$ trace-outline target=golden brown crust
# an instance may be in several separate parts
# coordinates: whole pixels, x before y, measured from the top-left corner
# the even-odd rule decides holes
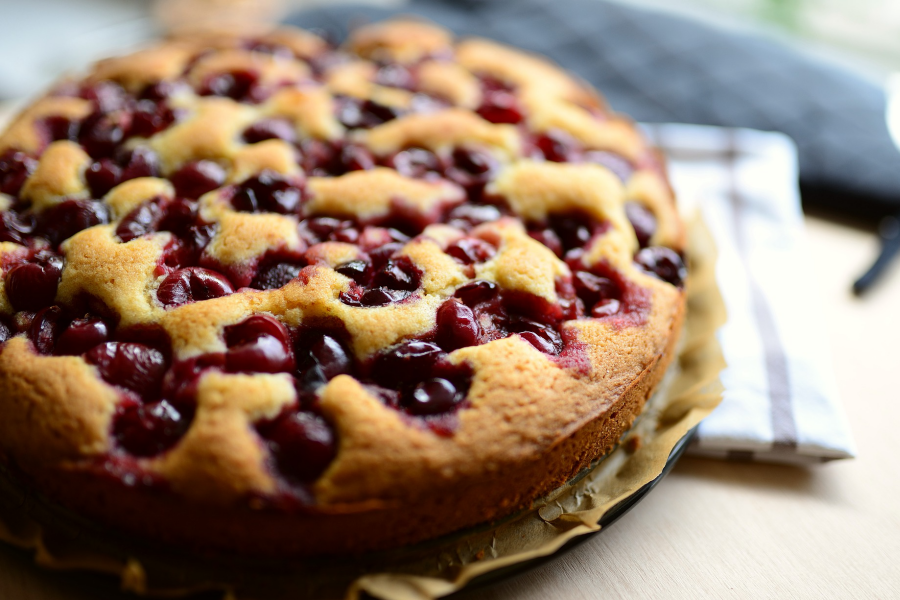
[[[112,432],[123,395],[81,356],[42,356],[26,338],[35,334],[25,325],[0,350],[0,452],[63,502],[95,518],[156,538],[213,549],[275,554],[357,552],[410,543],[511,514],[562,483],[612,448],[631,425],[671,359],[684,311],[684,290],[644,272],[633,262],[641,244],[625,210],[627,201],[645,206],[658,223],[649,243],[681,251],[685,238],[665,176],[642,162],[649,150],[632,123],[609,112],[596,93],[549,62],[484,40],[454,41],[448,32],[429,24],[403,20],[357,28],[344,48],[355,56],[318,61],[330,48],[313,35],[283,29],[246,39],[230,34],[183,37],[127,57],[101,61],[86,78],[90,85],[114,81],[135,98],[156,82],[176,81],[166,101],[174,122],[127,139],[116,152],[68,140],[52,141],[46,117],[85,120],[97,103],[68,95],[47,96],[22,113],[0,139],[0,151],[19,150],[38,160],[15,199],[3,197],[2,210],[17,210],[21,201],[38,217],[68,200],[103,202],[112,222],[84,228],[53,248],[45,241],[0,246],[3,272],[49,247],[64,262],[54,302],[68,309],[100,306],[116,331],[148,330],[165,339],[167,368],[188,368],[194,359],[210,361],[194,382],[190,424],[173,445],[151,456],[129,456]],[[635,298],[615,319],[591,318],[589,306],[556,321],[564,350],[546,353],[512,330],[486,342],[447,350],[447,363],[472,374],[464,405],[447,418],[447,432],[379,397],[368,374],[337,375],[310,395],[298,372],[226,373],[221,360],[231,350],[226,331],[254,315],[277,319],[297,336],[308,327],[337,327],[356,363],[372,368],[374,358],[407,340],[435,340],[439,309],[463,286],[477,279],[561,313],[563,301],[574,302],[573,275],[578,270],[611,269]],[[274,256],[296,261],[300,275],[274,289],[239,289],[229,295],[177,305],[160,300],[177,234],[138,222],[130,238],[119,227],[136,209],[178,203],[186,191],[176,174],[198,161],[212,161],[223,173],[221,185],[191,200],[207,237],[190,268],[213,266],[225,273],[252,272]],[[290,483],[276,465],[277,445],[264,439],[265,424],[302,404],[336,432],[337,454],[322,474],[302,485],[306,504],[298,515],[273,508]],[[396,243],[391,260],[406,261],[419,274],[414,290],[399,301],[365,307],[347,300],[360,285],[335,269],[352,260],[368,261],[386,243]],[[402,172],[392,155],[421,148],[449,165],[459,152],[481,153],[487,174],[479,186],[443,172]],[[249,209],[234,202],[243,185],[271,176],[303,190],[301,209]],[[533,227],[562,214],[604,225],[572,256],[539,241]],[[542,135],[569,139],[581,153],[610,152],[632,167],[625,180],[600,163],[546,161],[538,148]],[[156,154],[159,170],[103,187],[103,167],[139,149]],[[128,487],[97,474],[98,464],[124,457],[145,476],[165,483],[166,494]],[[481,108],[499,84],[523,112],[521,123],[492,122]],[[451,221],[449,213],[466,202],[501,207],[508,216],[471,226]],[[357,237],[317,239],[305,229],[316,218],[348,219]],[[335,171],[309,158],[322,151],[359,152],[372,164]],[[464,239],[489,247],[488,256],[467,263],[449,248]],[[374,103],[384,123],[354,124],[352,110]],[[235,86],[217,97],[208,88],[224,72]],[[251,127],[285,125],[293,135],[263,133],[247,137]],[[0,315],[15,312],[5,289],[0,289]],[[261,94],[255,97],[237,84],[246,79]],[[417,229],[412,239],[387,227]],[[20,310],[15,323],[39,318]],[[148,515],[138,522],[128,517],[138,510]],[[392,82],[410,72],[408,83]]]

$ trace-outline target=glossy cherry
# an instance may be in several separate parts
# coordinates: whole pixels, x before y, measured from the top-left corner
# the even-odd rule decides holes
[[[484,262],[495,256],[496,249],[490,244],[478,238],[463,238],[449,245],[445,252],[466,265]]]
[[[221,186],[225,180],[225,171],[218,163],[206,160],[187,163],[183,166],[170,177],[171,181],[175,188],[176,194],[186,198],[195,199]]]
[[[481,303],[490,301],[496,298],[499,291],[499,286],[495,283],[485,280],[475,280],[457,289],[454,295],[461,300],[466,306],[473,307]]]
[[[30,236],[33,234],[35,226],[34,217],[30,215],[23,215],[11,210],[7,210],[0,213],[0,242],[11,242],[22,245],[28,245]]]
[[[262,99],[261,91],[258,87],[259,75],[256,71],[239,70],[231,72],[218,74],[210,76],[200,88],[199,95],[209,95],[229,97],[238,101],[256,102]]]
[[[22,186],[27,178],[37,167],[38,161],[24,153],[13,150],[8,150],[0,156],[0,192],[12,196],[17,196]]]
[[[232,205],[238,210],[246,212],[274,212],[282,214],[296,213],[301,203],[301,191],[296,185],[272,171],[263,171],[263,172],[241,183],[232,199]]]
[[[81,123],[78,134],[78,140],[88,154],[95,159],[111,156],[116,149],[120,146],[127,136],[131,125],[131,114],[125,111],[110,113],[96,111],[84,119]]]
[[[449,412],[458,406],[465,397],[450,380],[442,378],[431,378],[417,384],[411,394],[405,398],[404,405],[407,411],[415,415],[425,416]]]
[[[687,275],[687,270],[681,257],[673,249],[657,246],[652,246],[641,250],[635,255],[634,262],[648,272],[669,283],[678,287],[682,286]]]
[[[232,372],[258,372],[271,373],[293,371],[294,359],[289,334],[285,326],[272,316],[257,313],[241,323],[227,327],[225,331],[225,340],[229,350],[226,355],[226,369]]]
[[[466,230],[486,222],[493,222],[501,218],[504,215],[498,207],[491,205],[483,205],[466,203],[457,206],[452,209],[447,216],[447,220],[448,224],[461,229]]]
[[[122,181],[122,169],[109,158],[104,158],[99,161],[92,163],[85,171],[84,176],[94,198],[100,198]]]
[[[358,284],[363,285],[366,281],[370,266],[369,263],[363,260],[353,260],[338,266],[335,270],[339,273],[353,280]]]
[[[393,168],[406,177],[420,178],[430,173],[439,173],[444,169],[441,160],[433,153],[425,149],[413,147],[399,152],[388,158],[385,162],[386,166]]]
[[[222,275],[214,271],[197,267],[188,267],[174,272],[167,276],[160,285],[157,292],[157,296],[160,302],[169,309],[192,302],[212,299],[228,295],[234,292],[232,284]]]
[[[155,102],[148,99],[137,101],[136,109],[132,116],[130,135],[148,138],[169,127],[175,120],[175,113],[163,102]]]
[[[353,368],[353,362],[348,352],[338,340],[329,335],[323,335],[309,347],[309,355],[314,363],[320,368],[323,375],[326,380],[330,380],[338,375],[351,373]]]
[[[118,446],[128,454],[139,457],[150,457],[158,455],[174,446],[181,438],[187,430],[193,415],[191,411],[184,411],[184,414],[166,400],[145,404],[128,400],[119,406],[113,420],[113,436]]]
[[[646,247],[657,228],[657,222],[656,218],[652,212],[642,205],[636,202],[626,202],[625,207],[626,215],[632,225],[641,248]]]
[[[59,355],[80,355],[109,340],[109,329],[105,322],[98,318],[86,318],[74,319],[58,338],[54,351]]]
[[[476,345],[480,342],[481,329],[473,310],[458,299],[451,298],[443,303],[436,314],[437,330],[436,340],[444,350],[449,351],[464,347]]]
[[[158,395],[167,366],[162,352],[144,344],[125,342],[107,342],[93,348],[85,354],[85,360],[96,366],[103,379],[110,383],[132,391],[145,399],[152,398]]]
[[[336,441],[334,433],[326,421],[319,416],[306,412],[291,412],[282,415],[272,423],[260,427],[260,433],[267,441],[278,469],[288,480],[298,483],[308,483],[316,480],[336,456]]]
[[[53,350],[62,325],[62,320],[63,316],[61,307],[56,306],[50,306],[39,311],[35,314],[28,328],[28,336],[34,345],[36,350],[42,354],[51,354]]]
[[[146,234],[151,233],[156,231],[164,216],[164,212],[160,199],[155,199],[143,203],[136,207],[122,219],[116,229],[116,234],[124,243]]]
[[[106,205],[100,202],[84,200],[66,200],[41,213],[38,218],[36,233],[46,238],[54,245],[58,245],[70,237],[83,230],[96,225],[108,223],[110,219],[109,211]]]
[[[400,344],[388,350],[375,359],[372,368],[372,377],[378,382],[389,387],[410,383],[421,380],[425,376],[432,371],[436,363],[446,355],[439,345],[433,343],[419,340],[412,340]]]
[[[283,140],[289,143],[294,143],[297,139],[296,131],[292,124],[286,119],[274,118],[269,118],[256,122],[245,130],[242,136],[245,142],[252,144],[268,140],[275,139]]]
[[[388,261],[374,276],[373,285],[393,290],[412,291],[419,287],[421,276],[421,271],[412,263],[408,257],[402,256]]]
[[[38,310],[50,305],[54,302],[62,270],[62,258],[52,255],[43,255],[39,254],[30,262],[26,262],[13,266],[7,273],[4,281],[7,298],[16,310]]]

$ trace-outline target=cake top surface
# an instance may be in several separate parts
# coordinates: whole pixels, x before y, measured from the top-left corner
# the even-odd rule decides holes
[[[393,21],[360,28],[339,48],[306,31],[281,29],[250,37],[215,35],[176,38],[124,57],[101,61],[82,79],[64,81],[21,113],[0,137],[0,342],[0,392],[31,401],[51,432],[30,442],[13,417],[6,426],[9,443],[37,462],[84,460],[168,484],[185,495],[217,501],[249,494],[268,495],[287,489],[307,502],[352,501],[386,489],[380,479],[348,495],[341,487],[341,470],[365,463],[364,450],[395,433],[398,450],[449,461],[486,442],[488,431],[518,421],[516,438],[497,452],[548,442],[540,429],[562,429],[602,408],[578,402],[627,384],[661,346],[684,275],[683,234],[660,161],[629,121],[611,112],[593,90],[544,60],[482,39],[457,40],[440,27],[416,21]],[[534,407],[507,397],[525,391],[525,396],[569,394],[574,408],[539,426]]]

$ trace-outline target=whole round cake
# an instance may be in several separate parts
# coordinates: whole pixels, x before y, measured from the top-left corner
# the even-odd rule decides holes
[[[684,312],[684,235],[661,161],[630,122],[609,111],[595,91],[542,59],[481,39],[457,40],[436,25],[395,20],[360,28],[339,48],[305,31],[281,29],[257,35],[197,34],[97,64],[83,80],[65,80],[22,112],[0,137],[0,342],[0,451],[6,471],[28,488],[85,517],[131,535],[208,551],[287,556],[354,553],[409,544],[509,515],[562,484],[614,447],[640,412],[672,358]]]

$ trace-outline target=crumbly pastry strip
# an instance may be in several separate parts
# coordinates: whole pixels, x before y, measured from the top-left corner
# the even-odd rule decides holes
[[[173,39],[130,56],[102,61],[82,80],[63,82],[20,114],[0,137],[0,448],[7,464],[40,490],[88,516],[137,533],[198,547],[253,553],[314,554],[369,550],[411,543],[511,513],[560,484],[611,449],[636,416],[670,361],[684,311],[684,234],[660,160],[628,121],[610,111],[595,92],[544,60],[485,40],[457,40],[435,25],[395,20],[360,28],[338,48],[306,32],[285,29],[246,38],[230,35]]]

